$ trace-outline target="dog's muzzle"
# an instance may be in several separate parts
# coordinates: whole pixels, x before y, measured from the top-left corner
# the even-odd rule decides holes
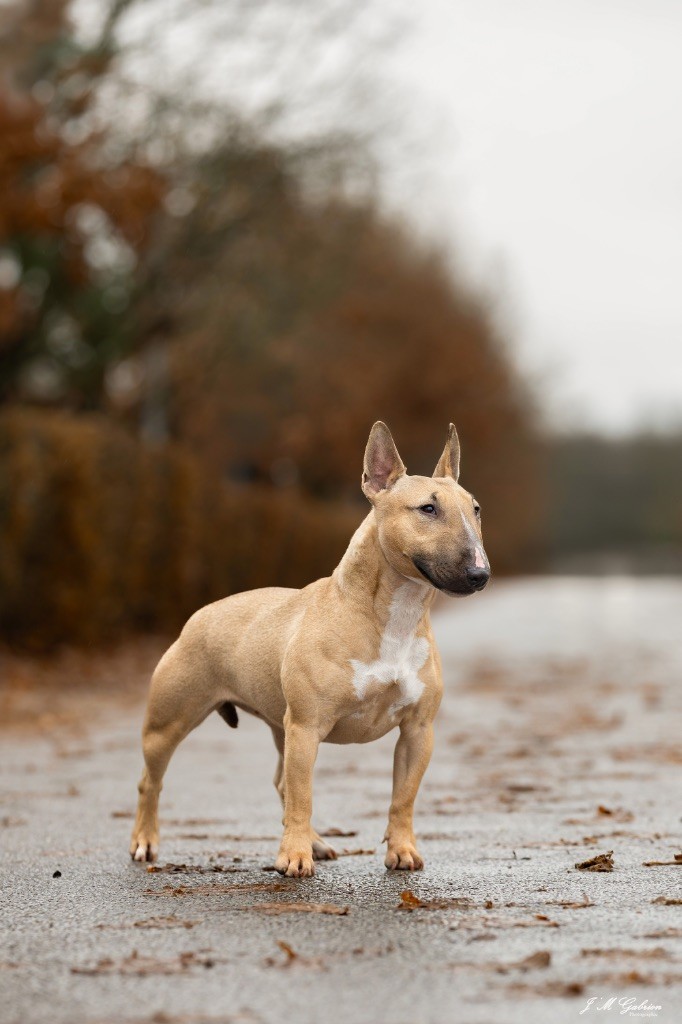
[[[444,578],[442,574],[432,569],[422,560],[418,558],[412,558],[413,563],[421,575],[436,589],[449,595],[456,595],[460,596],[467,595],[480,591],[486,586],[490,578],[490,569],[474,566],[465,568],[452,577]]]

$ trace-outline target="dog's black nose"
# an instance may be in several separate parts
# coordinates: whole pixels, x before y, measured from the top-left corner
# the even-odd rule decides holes
[[[486,585],[490,578],[490,574],[489,570],[484,568],[473,567],[471,568],[467,568],[466,573],[468,581],[474,590],[482,590]]]

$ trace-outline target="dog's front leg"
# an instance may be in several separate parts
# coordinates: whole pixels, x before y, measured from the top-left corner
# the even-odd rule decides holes
[[[417,850],[413,827],[413,812],[414,804],[422,778],[430,760],[433,747],[433,728],[430,722],[401,722],[400,735],[394,752],[393,788],[388,825],[384,838],[388,845],[385,864],[388,869],[421,870],[425,863]]]
[[[313,771],[319,745],[319,735],[316,729],[293,722],[289,709],[285,715],[284,774],[284,814],[283,819],[284,831],[275,867],[277,871],[288,876],[304,877],[314,875],[311,821],[312,809],[312,789]]]

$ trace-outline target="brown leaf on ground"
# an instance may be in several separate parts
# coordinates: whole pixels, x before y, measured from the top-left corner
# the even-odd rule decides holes
[[[128,810],[118,810],[116,811],[112,811],[110,815],[112,818],[119,819],[132,819],[134,816],[133,812]]]
[[[682,898],[672,897],[659,896],[651,901],[652,904],[656,904],[669,906],[673,906],[682,905]]]
[[[157,916],[133,922],[132,927],[142,929],[157,929],[178,928],[191,929],[201,922],[197,921],[185,920],[172,916]]]
[[[517,793],[546,792],[550,790],[550,786],[527,783],[508,783],[505,788],[510,792]]]
[[[554,981],[549,981],[540,986],[535,985],[531,985],[525,982],[514,982],[508,986],[507,991],[512,992],[516,995],[526,994],[530,996],[563,998],[570,997],[576,997],[582,994],[585,989],[584,983],[575,981],[570,982]]]
[[[524,972],[532,970],[549,968],[551,961],[551,953],[546,950],[540,950],[518,961],[508,962],[491,961],[475,962],[458,961],[449,965],[453,969],[471,968],[486,972],[492,972],[504,975],[510,971],[520,971]]]
[[[473,905],[470,900],[466,898],[458,898],[423,900],[416,896],[411,890],[406,890],[401,893],[401,902],[397,905],[396,909],[406,910],[411,911],[417,909],[438,910],[458,908],[461,909],[469,908]]]
[[[357,830],[345,830],[335,827],[331,827],[326,830],[319,833],[320,836],[325,837],[354,837],[358,835]]]
[[[608,851],[607,853],[599,854],[594,857],[575,864],[575,869],[595,872],[609,872],[613,871],[613,851]]]
[[[660,983],[665,983],[661,977],[657,979],[655,975],[651,974],[644,974],[634,969],[629,971],[602,973],[590,977],[590,984],[616,989],[625,985],[642,985],[651,986]]]
[[[657,931],[643,934],[640,938],[653,939],[659,939],[682,938],[682,928],[673,927],[669,927]]]
[[[514,964],[509,965],[510,967],[524,971],[527,970],[550,967],[551,961],[551,952],[544,950],[536,952]]]
[[[575,901],[563,900],[548,901],[544,904],[547,906],[557,906],[566,909],[580,909],[594,906],[595,905],[586,893],[583,893],[583,899],[581,902]]]
[[[232,885],[204,883],[192,886],[188,885],[182,885],[174,886],[168,883],[159,889],[146,889],[142,891],[143,895],[176,897],[196,895],[217,895],[247,892],[272,892],[289,891],[289,887],[284,883],[257,883],[236,883]]]
[[[673,860],[657,860],[642,862],[642,866],[648,867],[657,866],[677,866],[682,867],[682,856],[676,854]]]
[[[124,930],[132,928],[147,929],[186,928],[184,929],[191,929],[201,922],[199,921],[190,921],[181,919],[175,916],[154,916],[149,918],[131,922],[111,923],[100,923],[95,926],[98,930]]]
[[[337,853],[337,857],[357,856],[364,855],[372,855],[376,853],[376,849],[364,849],[360,848],[356,849],[349,849],[345,848]]]
[[[277,945],[281,951],[285,954],[285,960],[276,959],[273,957],[267,957],[264,962],[266,966],[286,969],[295,965],[302,967],[321,969],[325,968],[323,957],[317,957],[313,958],[305,957],[296,951],[286,942],[282,940],[277,940]]]
[[[613,809],[601,804],[597,806],[597,812],[598,816],[606,816],[611,818],[615,821],[624,822],[628,822],[634,820],[634,815],[633,813],[622,808],[617,808]]]
[[[162,873],[183,874],[198,873],[202,874],[223,873],[244,873],[249,869],[230,866],[212,865],[208,866],[168,863],[163,865],[155,864],[148,865],[146,869],[148,873]]]
[[[158,975],[169,975],[182,973],[194,966],[209,968],[214,966],[214,959],[191,952],[181,953],[176,956],[168,958],[159,958],[147,956],[141,956],[134,950],[131,955],[121,960],[116,961],[110,958],[102,958],[95,965],[88,967],[72,967],[70,973],[84,975],[107,975],[115,974],[139,976]]]
[[[657,947],[647,950],[639,950],[620,948],[610,948],[606,949],[596,948],[590,948],[582,949],[580,956],[589,958],[596,957],[613,959],[628,958],[628,957],[640,959],[644,958],[651,959],[670,959],[671,954],[662,947]]]
[[[248,911],[256,911],[267,914],[276,915],[291,913],[310,913],[340,916],[345,916],[351,911],[349,907],[326,903],[301,902],[297,903],[289,902],[273,902],[252,905],[241,909]]]

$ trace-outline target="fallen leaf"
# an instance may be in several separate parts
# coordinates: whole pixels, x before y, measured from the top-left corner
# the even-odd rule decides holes
[[[535,953],[510,966],[514,967],[521,970],[526,970],[549,967],[551,963],[551,952],[544,950],[535,952]]]
[[[182,874],[199,873],[203,874],[222,873],[244,873],[249,869],[229,866],[214,865],[206,866],[169,863],[164,865],[152,864],[148,865],[146,869],[148,873],[165,873]]]
[[[607,853],[599,854],[594,857],[575,864],[576,869],[595,872],[611,872],[613,869],[613,851],[608,851]]]
[[[311,913],[341,916],[346,916],[351,908],[333,904],[304,902],[295,903],[291,902],[272,902],[253,905],[239,909],[250,911],[256,911],[267,914],[276,915],[291,913]]]
[[[153,917],[133,922],[132,927],[140,929],[155,929],[178,928],[191,929],[201,922],[198,921],[184,920],[171,916],[165,917]]]
[[[581,957],[600,957],[612,959],[617,959],[625,957],[660,959],[670,959],[670,953],[662,947],[657,947],[647,950],[639,950],[619,948],[610,948],[606,949],[596,948],[581,949]]]
[[[287,958],[283,961],[268,956],[264,961],[267,966],[286,969],[294,965],[310,968],[324,969],[325,965],[322,957],[309,958],[305,957],[298,953],[286,942],[282,940],[277,940],[277,945]]]
[[[679,859],[677,854],[673,860],[658,860],[642,862],[642,866],[648,867],[657,866],[677,866],[682,867],[682,858]]]
[[[166,975],[182,973],[192,966],[201,966],[205,968],[210,968],[214,966],[214,960],[191,952],[181,953],[176,956],[168,958],[158,958],[146,956],[141,956],[134,950],[131,955],[119,961],[115,961],[110,958],[102,958],[95,965],[87,967],[71,967],[71,973],[82,975],[97,975],[116,974],[140,976],[155,975]]]
[[[376,853],[376,849],[349,849],[345,848],[337,853],[337,857],[351,856],[368,855],[372,855]]]
[[[597,808],[597,814],[600,816],[608,816],[619,822],[628,822],[634,819],[633,813],[622,808],[617,808],[613,809],[601,804]]]
[[[401,893],[401,902],[397,905],[396,909],[407,910],[409,911],[417,909],[438,910],[458,908],[462,909],[471,907],[471,901],[465,898],[458,898],[423,900],[416,896],[410,890],[406,890]]]
[[[257,892],[264,891],[271,892],[290,891],[290,887],[283,883],[236,883],[232,885],[207,883],[195,885],[182,885],[174,886],[169,883],[158,889],[144,889],[142,895],[178,897],[196,895],[218,895],[242,892]]]
[[[331,827],[326,830],[319,833],[320,836],[325,837],[353,837],[357,835],[357,830],[345,830],[335,827]]]
[[[663,896],[659,896],[651,901],[652,904],[657,904],[671,906],[676,905],[682,905],[682,898],[667,897]]]
[[[547,906],[558,906],[567,909],[580,909],[594,906],[594,904],[586,893],[583,893],[583,899],[581,902],[575,901],[560,901],[562,900],[554,901],[548,901],[544,904]]]

